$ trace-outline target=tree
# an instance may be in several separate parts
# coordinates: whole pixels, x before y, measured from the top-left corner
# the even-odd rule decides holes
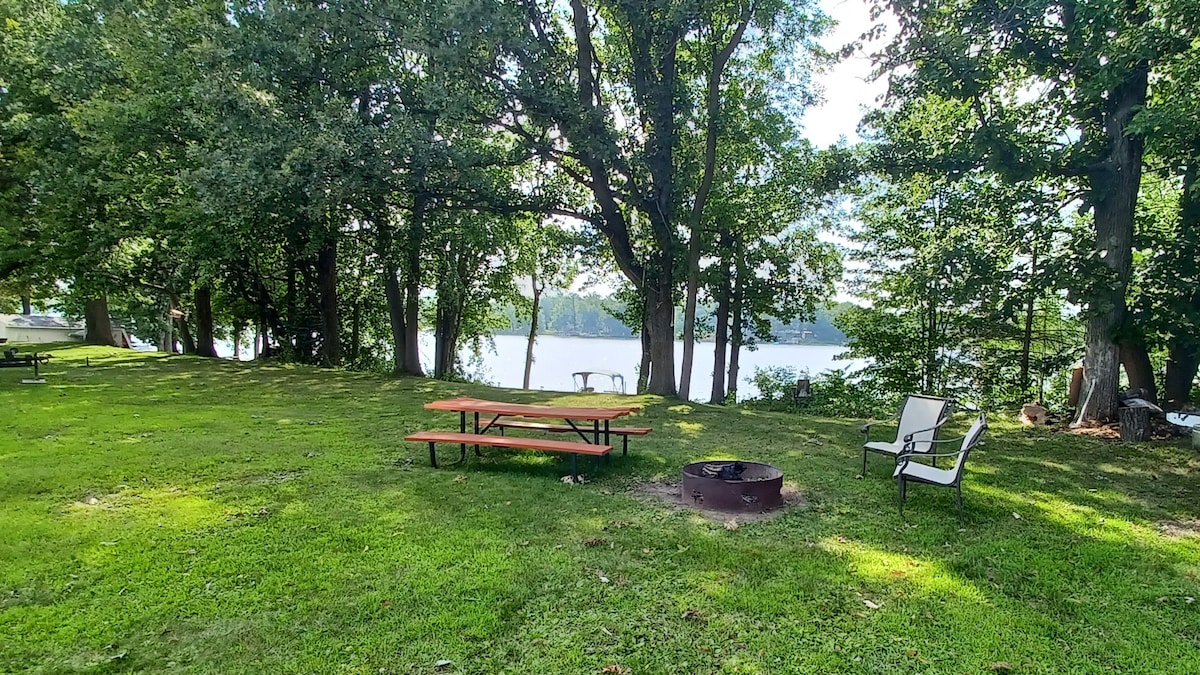
[[[1186,40],[1161,28],[1160,20],[1173,15],[1161,5],[1103,0],[1073,1],[1046,0],[1009,6],[980,0],[942,0],[932,3],[897,0],[880,4],[896,14],[901,29],[893,42],[879,55],[881,67],[891,69],[891,96],[902,103],[932,92],[968,104],[973,118],[962,130],[951,164],[963,168],[986,165],[1013,179],[1063,177],[1076,181],[1092,217],[1091,255],[1103,265],[1084,291],[1087,304],[1086,394],[1078,412],[1079,421],[1112,418],[1117,405],[1118,342],[1125,319],[1127,289],[1131,275],[1134,212],[1140,180],[1144,142],[1134,120],[1146,105],[1150,69],[1166,54],[1179,50]],[[1032,90],[1040,94],[1035,100],[1025,94]]]
[[[593,225],[609,242],[616,265],[642,297],[650,392],[668,395],[676,394],[674,362],[676,269],[684,253],[685,209],[695,206],[689,172],[680,171],[694,145],[684,143],[685,128],[698,122],[697,102],[703,99],[696,86],[713,79],[710,55],[718,55],[731,40],[737,45],[745,34],[773,35],[772,23],[793,7],[797,23],[810,27],[819,23],[809,5],[764,2],[750,6],[751,25],[762,29],[740,28],[747,4],[667,1],[637,2],[571,0],[568,15],[557,14],[563,7],[532,0],[512,4],[514,15],[462,34],[480,34],[489,47],[489,56],[473,64],[483,81],[505,93],[505,104],[490,120],[527,140],[542,159],[551,162],[589,191],[590,203],[564,206],[559,211]]]
[[[542,294],[548,289],[564,289],[570,286],[580,269],[579,256],[579,236],[552,221],[537,222],[531,219],[524,230],[518,255],[518,264],[522,272],[528,275],[530,286],[530,322],[526,350],[523,389],[529,389],[535,341],[538,333]]]

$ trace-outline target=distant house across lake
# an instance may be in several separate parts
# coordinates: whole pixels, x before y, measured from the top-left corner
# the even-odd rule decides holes
[[[85,335],[85,325],[81,322],[73,321],[61,316],[9,314],[0,314],[0,339],[8,343],[46,343],[83,342]],[[122,327],[113,324],[114,337],[119,345],[129,346],[128,337]]]

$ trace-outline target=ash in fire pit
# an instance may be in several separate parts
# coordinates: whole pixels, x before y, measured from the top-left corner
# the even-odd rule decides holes
[[[709,478],[715,478],[723,480],[741,480],[742,474],[745,472],[746,466],[740,462],[726,463],[728,462],[711,462],[704,464],[701,470],[704,477]]]
[[[706,509],[736,512],[760,512],[780,507],[783,503],[781,492],[783,475],[781,470],[770,465],[752,462],[721,461],[692,463],[683,468],[681,498],[683,502]]]

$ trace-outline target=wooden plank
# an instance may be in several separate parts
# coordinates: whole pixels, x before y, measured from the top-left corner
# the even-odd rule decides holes
[[[578,442],[570,442],[544,439],[524,438],[451,432],[422,431],[405,437],[405,441],[418,442],[450,443],[524,449],[592,455],[603,455],[611,452],[612,445],[600,445]]]
[[[613,420],[639,410],[637,407],[592,408],[549,406],[507,403],[465,397],[453,399],[434,401],[424,405],[424,409],[458,412],[476,412],[486,414],[538,418],[579,419],[592,420]]]
[[[500,427],[539,430],[553,432],[571,432],[577,430],[566,424],[553,424],[501,419],[491,423],[490,427]],[[653,428],[627,427],[610,427],[607,433],[618,435],[645,435],[651,432]],[[594,429],[589,426],[585,427],[577,427],[580,432],[589,433]],[[600,428],[602,434],[604,429]]]

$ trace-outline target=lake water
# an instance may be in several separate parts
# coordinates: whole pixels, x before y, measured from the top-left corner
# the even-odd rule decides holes
[[[572,373],[581,370],[605,370],[618,372],[625,377],[628,393],[636,390],[636,369],[640,360],[640,341],[636,339],[593,338],[540,336],[535,344],[534,361],[531,373],[531,388],[556,391],[574,391]],[[756,368],[788,367],[814,375],[827,370],[863,366],[863,360],[840,360],[835,357],[846,349],[841,346],[762,344],[754,351],[743,349],[740,356],[739,399],[757,396],[757,390],[750,381]],[[526,337],[500,334],[494,338],[494,346],[485,348],[480,362],[474,362],[468,349],[461,355],[472,377],[500,387],[521,388],[523,381]],[[692,399],[707,401],[711,393],[714,343],[705,342],[697,344],[692,379]],[[431,368],[433,349],[433,334],[422,334],[420,349],[427,372]],[[594,378],[588,383],[598,390],[608,390],[609,378]],[[226,342],[217,344],[219,355],[229,357],[232,353],[232,345]],[[682,342],[676,342],[675,353],[677,378],[682,358]],[[243,359],[252,357],[245,349]]]
[[[536,340],[530,388],[561,391],[573,391],[572,373],[581,370],[609,370],[623,374],[630,394],[636,389],[636,369],[640,360],[640,341],[635,339],[614,339],[542,336]],[[763,344],[753,352],[743,348],[740,355],[739,399],[757,395],[757,389],[748,381],[757,367],[789,367],[815,375],[820,372],[850,366],[856,368],[863,362],[856,360],[837,360],[836,356],[846,350],[843,346]],[[494,338],[494,351],[486,349],[482,357],[482,372],[475,374],[497,386],[519,388],[523,380],[526,337],[501,335]],[[693,400],[708,400],[711,393],[714,345],[706,342],[696,345],[691,391]],[[598,378],[588,383],[600,390],[608,389],[609,378]],[[677,342],[675,349],[677,378],[682,358],[682,342]],[[432,341],[422,345],[422,355],[432,354]],[[464,363],[469,356],[464,352]]]

